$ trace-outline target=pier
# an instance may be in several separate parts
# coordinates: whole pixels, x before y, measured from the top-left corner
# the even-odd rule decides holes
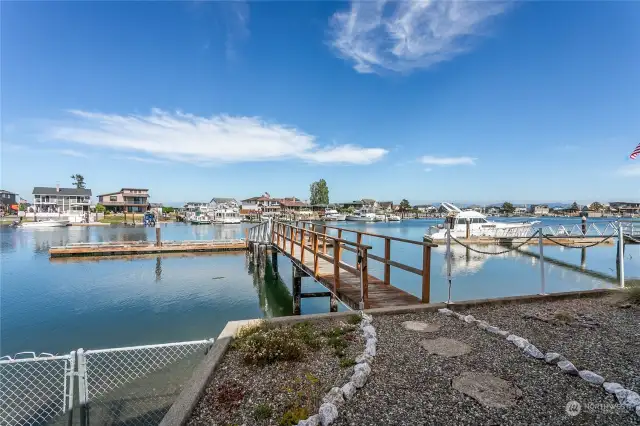
[[[333,298],[337,297],[346,304],[355,309],[379,308],[430,303],[430,278],[431,248],[438,246],[428,242],[416,241],[364,232],[357,230],[317,224],[309,222],[298,222],[294,224],[275,221],[269,221],[251,228],[248,233],[249,250],[259,262],[265,262],[267,249],[272,250],[272,268],[277,271],[277,253],[286,256],[293,264],[294,313],[300,313],[300,298],[328,296],[331,298],[331,311],[338,307]],[[421,270],[391,259],[391,241],[421,246],[423,255]],[[422,276],[422,292],[421,299],[391,284],[391,270],[392,266]],[[384,239],[385,254],[383,258],[368,252],[372,247],[362,243],[362,236]],[[303,293],[301,287],[301,277],[310,277],[327,288],[329,292],[311,293]],[[368,261],[378,261],[384,264],[384,274],[381,279],[368,273]],[[342,261],[342,254],[345,250],[356,254],[356,264],[352,265]],[[345,233],[355,233],[355,242],[342,237]],[[337,231],[337,236],[327,235],[328,228]],[[332,247],[331,253],[326,249]]]
[[[126,242],[73,243],[58,247],[50,247],[49,252],[50,258],[92,256],[113,256],[174,253],[198,253],[209,252],[207,253],[242,251],[246,251],[246,244],[244,240],[210,241],[196,240],[194,241],[174,241],[150,242],[146,241]]]

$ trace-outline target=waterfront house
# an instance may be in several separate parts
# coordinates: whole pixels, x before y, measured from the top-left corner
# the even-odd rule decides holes
[[[363,200],[355,200],[351,202],[346,202],[341,204],[343,208],[349,209],[347,208],[352,208],[355,210],[361,209],[364,205],[365,204],[361,201]]]
[[[515,208],[514,213],[517,215],[526,214],[528,210],[526,205],[521,205],[523,206],[515,206]]]
[[[378,210],[384,213],[391,213],[393,212],[393,208],[394,206],[392,201],[382,201],[377,203],[378,207]]]
[[[537,216],[549,215],[550,211],[549,206],[547,205],[542,204],[540,205],[531,205],[529,208],[529,213],[531,213]]]
[[[33,191],[34,201],[31,210],[37,213],[54,213],[68,215],[81,215],[85,212],[89,212],[91,203],[91,197],[92,193],[90,189],[72,188],[62,188],[58,185],[55,187],[34,187]]]
[[[214,210],[217,209],[223,209],[227,208],[232,209],[240,209],[240,203],[236,199],[232,198],[213,197],[209,204],[210,208]]]
[[[121,213],[125,212],[130,213],[142,212],[146,211],[149,204],[149,196],[148,189],[138,188],[122,188],[120,191],[98,195],[98,202],[104,206],[107,211],[117,213]]]
[[[372,211],[378,208],[379,206],[377,201],[373,199],[361,199],[363,206],[368,208],[371,212]]]
[[[205,202],[187,202],[183,207],[184,211],[186,214],[198,212],[207,213],[209,210],[209,203]]]
[[[17,209],[11,207],[17,207],[16,194],[9,191],[4,190],[0,190],[0,212],[8,213],[12,211]]]
[[[434,213],[438,211],[438,208],[432,205],[417,205],[413,207],[420,212],[425,213]]]
[[[300,213],[308,211],[309,216],[311,212],[309,208],[309,204],[300,200],[295,197],[291,197],[287,198],[280,199],[281,212],[285,214],[293,214]]]
[[[265,192],[262,196],[254,197],[246,199],[241,201],[243,210],[249,210],[255,205],[260,214],[267,216],[279,216],[281,212],[281,206],[280,199],[270,197],[270,194]]]
[[[619,202],[609,202],[611,210],[617,212],[623,216],[631,216],[635,214],[640,214],[640,202],[623,202],[617,201]]]

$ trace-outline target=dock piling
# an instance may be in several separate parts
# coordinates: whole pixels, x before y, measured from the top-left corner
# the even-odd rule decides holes
[[[540,295],[545,295],[545,290],[546,285],[545,280],[544,255],[543,250],[543,229],[539,228],[538,232],[539,246],[539,251],[540,255],[539,260],[540,260],[541,282],[541,290]]]
[[[292,278],[293,286],[292,284],[293,294],[293,315],[301,315],[301,301],[302,279],[302,274],[300,270],[294,265],[292,265]]]

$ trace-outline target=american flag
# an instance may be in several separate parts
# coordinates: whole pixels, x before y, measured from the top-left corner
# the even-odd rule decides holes
[[[636,159],[640,154],[640,144],[638,144],[638,145],[631,154],[630,157],[631,160]]]

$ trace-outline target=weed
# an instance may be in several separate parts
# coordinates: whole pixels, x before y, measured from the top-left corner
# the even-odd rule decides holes
[[[359,315],[355,315],[355,314],[353,315],[349,315],[351,316],[347,317],[347,323],[351,325],[359,325],[361,321],[361,319]]]
[[[557,310],[553,315],[555,319],[561,322],[567,323],[571,323],[575,321],[575,318],[573,314],[567,311]]]
[[[313,349],[319,349],[320,345],[319,337],[312,324],[307,321],[295,324],[294,324],[292,328],[297,337],[305,344],[309,347]]]
[[[333,348],[335,356],[342,357],[345,355],[345,349],[346,349],[348,345],[347,343],[342,336],[333,336],[328,339],[328,345]]]
[[[298,424],[300,420],[304,420],[309,417],[309,413],[307,409],[303,407],[294,407],[285,412],[282,417],[280,421],[280,426],[294,426]]]
[[[255,406],[253,413],[254,418],[259,421],[269,419],[272,415],[272,408],[266,404],[259,404]]]
[[[339,364],[341,368],[348,368],[353,366],[356,365],[356,361],[352,358],[351,358],[344,357],[340,359]]]
[[[234,381],[224,381],[219,385],[214,394],[207,398],[216,405],[220,410],[230,411],[235,409],[240,406],[244,398],[245,390],[243,386],[239,383]]]

